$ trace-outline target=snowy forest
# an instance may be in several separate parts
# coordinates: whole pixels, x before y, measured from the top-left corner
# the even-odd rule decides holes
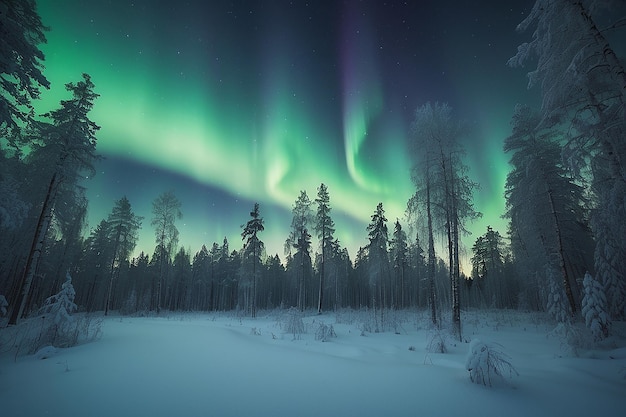
[[[626,137],[626,71],[606,32],[625,30],[617,15],[607,28],[597,26],[595,16],[604,12],[596,2],[539,0],[517,29],[530,40],[511,53],[509,66],[529,68],[528,87],[542,96],[539,109],[519,104],[511,117],[512,135],[502,138],[502,150],[511,158],[505,193],[509,230],[486,229],[471,248],[471,271],[462,272],[460,244],[468,223],[482,214],[472,200],[477,184],[471,180],[465,159],[464,126],[447,103],[427,103],[418,107],[410,130],[411,179],[416,187],[404,220],[387,219],[382,203],[372,209],[371,222],[363,232],[370,242],[351,257],[334,234],[332,191],[322,182],[312,196],[305,191],[294,197],[290,234],[285,237],[284,254],[266,253],[262,232],[273,225],[264,223],[262,204],[250,207],[250,218],[241,218],[241,241],[210,242],[190,252],[178,238],[177,222],[183,214],[175,192],[166,190],[153,201],[151,218],[137,216],[127,196],[111,202],[112,212],[91,230],[86,229],[87,200],[84,193],[99,157],[97,146],[99,127],[89,113],[101,93],[88,74],[77,80],[67,80],[67,97],[53,109],[41,109],[37,102],[41,90],[49,88],[41,46],[46,40],[46,25],[38,15],[35,0],[1,2],[0,8],[0,236],[0,306],[9,325],[38,314],[60,294],[71,294],[70,310],[130,315],[180,311],[234,311],[253,318],[260,310],[295,307],[320,313],[348,308],[374,310],[376,330],[385,331],[387,312],[399,309],[426,310],[434,326],[450,326],[460,339],[462,311],[476,307],[548,312],[556,322],[571,325],[584,322],[597,341],[611,336],[612,321],[622,321],[626,312]],[[154,231],[154,252],[136,253],[137,232],[144,227]]]

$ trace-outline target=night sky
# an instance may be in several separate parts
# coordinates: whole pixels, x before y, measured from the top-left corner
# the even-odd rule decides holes
[[[474,235],[464,239],[468,247],[490,225],[505,233],[503,192],[508,158],[502,151],[502,141],[510,132],[509,122],[516,102],[533,104],[539,92],[526,90],[525,70],[507,68],[506,61],[530,35],[514,32],[534,1],[352,1],[131,1],[39,0],[38,10],[49,30],[44,72],[53,86],[36,105],[40,113],[53,109],[67,96],[63,84],[78,81],[82,72],[90,74],[100,96],[91,116],[102,128],[98,134],[98,150],[106,159],[97,165],[97,175],[87,182],[91,228],[111,211],[114,201],[127,194],[136,213],[145,217],[138,248],[152,254],[155,244],[150,222],[152,201],[163,191],[173,190],[182,203],[183,220],[179,221],[180,243],[193,252],[229,237],[231,250],[241,248],[241,225],[247,221],[254,202],[259,202],[266,229],[261,236],[270,254],[278,253],[283,258],[283,243],[289,232],[292,205],[302,188],[314,199],[321,181],[328,185],[338,237],[353,259],[357,248],[367,243],[366,226],[379,201],[386,210],[390,228],[397,217],[403,222],[406,203],[412,192],[406,146],[415,109],[429,101],[450,103],[457,118],[467,121],[468,135],[464,138],[470,175],[480,186],[474,204],[484,217],[469,226]]]

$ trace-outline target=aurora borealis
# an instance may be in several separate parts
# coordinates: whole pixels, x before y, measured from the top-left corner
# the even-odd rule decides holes
[[[82,72],[89,73],[100,95],[91,118],[102,127],[98,135],[98,151],[107,158],[99,165],[96,177],[87,181],[91,227],[107,215],[116,200],[127,194],[135,212],[145,218],[138,249],[151,253],[155,243],[149,224],[151,203],[162,192],[172,188],[182,203],[183,220],[178,223],[181,244],[194,251],[228,237],[232,249],[240,249],[240,225],[246,222],[254,202],[259,202],[266,229],[262,237],[270,254],[280,253],[291,222],[291,206],[303,188],[313,200],[320,182],[328,185],[338,238],[354,258],[355,250],[366,243],[365,227],[378,202],[383,202],[390,222],[403,219],[406,203],[412,192],[406,144],[414,109],[428,101],[449,102],[458,118],[467,121],[469,127],[466,146],[470,175],[480,186],[474,204],[484,217],[468,227],[474,234],[465,239],[467,247],[490,225],[505,232],[503,191],[508,157],[502,153],[502,142],[509,132],[509,120],[516,102],[528,103],[535,95],[527,92],[524,71],[510,69],[504,64],[525,38],[514,31],[533,1],[478,1],[463,6],[452,0],[435,2],[329,1],[123,1],[39,0],[38,11],[49,28],[44,72],[53,85],[36,106],[43,114],[65,97],[64,83],[78,80]]]

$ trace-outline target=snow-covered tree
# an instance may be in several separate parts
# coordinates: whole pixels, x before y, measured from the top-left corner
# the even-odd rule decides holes
[[[580,299],[573,275],[580,269],[590,269],[588,253],[592,247],[592,240],[590,231],[586,224],[586,201],[584,189],[575,182],[562,163],[559,132],[552,129],[537,129],[539,116],[526,106],[517,106],[513,118],[513,133],[504,142],[504,151],[511,153],[512,170],[507,176],[505,196],[507,204],[507,215],[511,221],[512,248],[517,262],[522,265],[525,274],[541,273],[545,270],[558,271],[572,314],[578,312]]]
[[[612,0],[603,1],[537,0],[531,11],[518,27],[521,32],[533,27],[532,40],[519,46],[517,54],[508,62],[513,66],[520,66],[535,58],[537,65],[529,74],[529,87],[540,86],[542,98],[540,128],[560,125],[568,132],[562,153],[570,168],[589,180],[596,200],[591,223],[596,238],[595,269],[599,280],[607,287],[611,287],[611,311],[614,316],[623,317],[623,307],[626,303],[626,262],[626,241],[623,237],[626,212],[626,142],[624,136],[626,129],[626,70],[611,43],[611,36],[623,31],[623,2]],[[597,24],[603,20],[603,28]],[[619,42],[618,34],[614,39]]]
[[[293,271],[296,278],[297,286],[297,304],[302,312],[305,307],[305,302],[306,296],[305,292],[306,286],[306,282],[311,278],[312,268],[312,264],[310,252],[311,244],[311,237],[309,230],[314,219],[311,207],[312,203],[307,194],[303,189],[294,204],[292,211],[293,216],[291,224],[291,231],[285,243],[285,253],[291,256],[291,250],[295,248],[295,252],[289,266],[293,266]]]
[[[594,255],[596,274],[603,284],[607,297],[609,312],[614,319],[619,320],[626,318],[626,247],[624,243],[626,234],[626,213],[623,198],[626,194],[626,182],[616,182],[614,187],[620,191],[610,194],[605,202],[606,206],[596,211],[592,222],[596,243]]]
[[[554,272],[552,267],[546,265],[543,275],[543,279],[547,280],[546,309],[547,313],[559,324],[570,325],[572,320],[572,311],[566,294],[562,285],[559,285],[557,274]]]
[[[497,379],[502,380],[518,375],[518,373],[511,363],[509,358],[502,350],[502,346],[493,344],[488,344],[483,342],[478,339],[474,339],[470,342],[469,351],[466,360],[466,369],[470,374],[470,380],[474,383],[488,386],[492,386]]]
[[[155,253],[158,257],[159,265],[159,276],[156,288],[156,298],[154,302],[158,314],[160,312],[162,300],[162,292],[163,280],[165,279],[166,271],[170,264],[172,255],[178,243],[179,232],[175,224],[176,220],[182,218],[182,213],[180,210],[181,204],[172,190],[163,193],[154,200],[152,204],[152,212],[153,216],[151,224],[155,229],[155,234],[156,244]]]
[[[39,314],[51,316],[55,325],[61,327],[73,320],[71,315],[78,308],[74,302],[75,296],[75,290],[72,284],[72,279],[68,271],[64,284],[63,282],[61,289],[58,293],[46,299],[43,305],[39,311]]]
[[[448,252],[448,264],[452,304],[452,322],[456,335],[461,338],[459,288],[460,270],[459,253],[460,233],[464,231],[464,223],[481,215],[473,209],[472,194],[476,186],[466,175],[467,169],[462,160],[464,153],[460,140],[465,133],[463,126],[452,118],[452,109],[446,104],[434,104],[428,103],[416,109],[413,130],[411,155],[413,159],[413,180],[418,191],[409,202],[409,209],[425,212],[427,221],[427,230],[429,242],[428,255],[428,274],[434,277],[435,267],[434,238],[433,233],[434,228],[440,227],[444,229]],[[430,308],[433,322],[437,322],[434,304]],[[434,301],[434,290],[431,290],[431,305]],[[432,280],[430,287],[434,287]]]
[[[19,280],[19,295],[14,306],[9,322],[14,325],[22,315],[27,300],[30,294],[30,289],[52,218],[59,189],[63,184],[75,184],[79,174],[85,170],[93,171],[93,162],[98,158],[95,152],[96,144],[96,133],[100,127],[89,119],[89,115],[95,100],[99,95],[94,92],[94,86],[89,75],[83,73],[83,80],[76,83],[66,83],[66,89],[72,94],[72,98],[68,100],[62,100],[59,108],[43,115],[47,119],[51,121],[38,121],[32,123],[32,131],[47,148],[52,150],[51,154],[56,164],[42,201],[31,247],[29,251],[23,275]]]
[[[583,285],[584,293],[582,301],[582,314],[585,320],[586,325],[591,331],[595,341],[599,341],[605,339],[609,334],[611,323],[608,311],[607,301],[603,286],[592,275],[587,272],[583,280]]]

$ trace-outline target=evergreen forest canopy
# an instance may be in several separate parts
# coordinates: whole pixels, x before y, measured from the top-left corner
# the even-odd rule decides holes
[[[384,313],[388,309],[428,308],[434,326],[449,317],[456,336],[461,337],[461,309],[473,307],[515,308],[548,311],[558,322],[567,323],[584,318],[598,340],[610,334],[610,320],[623,320],[626,313],[626,137],[626,74],[623,63],[605,33],[624,30],[618,18],[606,29],[597,27],[595,16],[605,11],[591,1],[539,0],[517,28],[529,39],[508,62],[510,66],[530,65],[529,86],[541,95],[540,109],[518,104],[511,119],[512,135],[503,139],[503,150],[511,157],[505,192],[509,230],[499,231],[488,228],[472,247],[471,275],[461,273],[461,239],[468,223],[481,215],[472,198],[477,185],[470,179],[462,140],[466,128],[446,103],[428,103],[416,108],[410,135],[411,178],[416,192],[407,203],[406,224],[387,219],[382,202],[372,209],[371,221],[364,232],[369,242],[351,258],[336,236],[332,210],[332,191],[322,182],[312,197],[303,189],[293,203],[290,233],[285,238],[284,258],[266,253],[262,232],[273,226],[264,222],[263,207],[256,203],[242,223],[241,243],[225,239],[191,253],[180,243],[177,222],[182,218],[181,205],[174,192],[166,190],[153,201],[150,220],[136,215],[126,195],[113,202],[111,212],[87,236],[84,229],[88,203],[81,180],[95,169],[98,127],[89,114],[99,95],[89,74],[66,84],[67,96],[54,110],[39,109],[37,103],[41,89],[49,88],[41,49],[47,30],[36,11],[35,0],[11,0],[0,3],[0,186],[0,308],[5,299],[9,324],[38,311],[46,299],[59,291],[68,272],[75,290],[77,307],[85,312],[117,310],[125,314],[166,310],[240,310],[253,317],[259,309],[296,306],[300,309],[370,308],[380,313],[376,329],[385,330]],[[137,233],[143,226],[154,229],[155,252],[135,254]]]

